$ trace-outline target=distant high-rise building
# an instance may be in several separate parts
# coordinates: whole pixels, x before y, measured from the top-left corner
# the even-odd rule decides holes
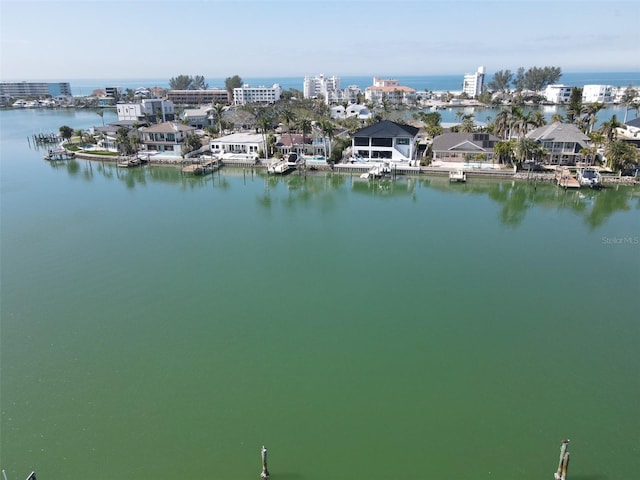
[[[482,93],[483,85],[484,87],[485,67],[481,65],[476,72],[472,74],[467,74],[464,76],[463,87],[463,92],[467,94],[470,98],[475,98]]]
[[[318,76],[314,77],[307,76],[304,78],[303,89],[304,98],[316,98],[321,96],[327,104],[333,101],[337,101],[337,98],[341,96],[339,92],[340,88],[340,78],[335,76],[329,77],[325,77],[323,73]]]
[[[233,92],[234,102],[235,105],[244,105],[248,103],[274,103],[279,100],[282,92],[282,88],[279,84],[275,84],[271,87],[260,86],[258,87],[250,87],[247,83],[241,87],[234,88]]]
[[[612,102],[613,95],[612,91],[613,87],[610,85],[584,85],[582,95],[582,103],[608,103]]]
[[[0,96],[4,98],[23,98],[62,97],[71,97],[70,83],[25,82],[0,82]]]

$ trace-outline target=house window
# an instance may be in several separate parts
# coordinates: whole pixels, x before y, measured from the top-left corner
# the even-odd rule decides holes
[[[355,137],[354,140],[354,145],[357,146],[368,146],[369,144],[369,138],[367,137]]]
[[[373,137],[371,145],[375,147],[392,147],[393,145],[393,140],[392,138],[382,137],[377,137],[379,138]]]
[[[410,143],[410,139],[408,138],[396,138],[396,145],[409,145]]]

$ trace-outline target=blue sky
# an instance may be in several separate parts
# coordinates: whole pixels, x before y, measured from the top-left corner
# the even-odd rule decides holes
[[[564,72],[597,71],[640,71],[640,11],[637,0],[500,0],[446,0],[294,0],[131,0],[124,2],[109,0],[66,1],[0,0],[0,79],[5,80],[59,80],[90,78],[169,78],[182,74],[221,78],[237,74],[243,77],[280,77],[314,75],[416,75],[465,74],[484,64],[489,72],[535,66],[560,66]]]

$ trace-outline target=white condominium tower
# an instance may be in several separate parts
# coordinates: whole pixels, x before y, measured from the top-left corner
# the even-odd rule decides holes
[[[484,83],[485,71],[485,66],[480,66],[476,72],[472,74],[467,74],[464,76],[463,87],[463,92],[467,94],[471,98],[475,98],[482,93]]]

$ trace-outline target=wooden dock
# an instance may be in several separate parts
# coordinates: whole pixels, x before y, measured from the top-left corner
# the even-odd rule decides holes
[[[72,158],[75,156],[74,152],[70,152],[64,149],[57,149],[55,150],[49,150],[47,154],[44,155],[43,159],[50,161],[54,161],[67,160]]]
[[[220,164],[215,160],[211,160],[206,162],[198,164],[194,164],[188,165],[182,168],[182,174],[204,175],[213,172],[219,168]]]
[[[570,188],[580,188],[580,183],[578,180],[571,172],[568,168],[563,168],[560,172],[556,174],[556,178],[558,186],[565,189]]]

